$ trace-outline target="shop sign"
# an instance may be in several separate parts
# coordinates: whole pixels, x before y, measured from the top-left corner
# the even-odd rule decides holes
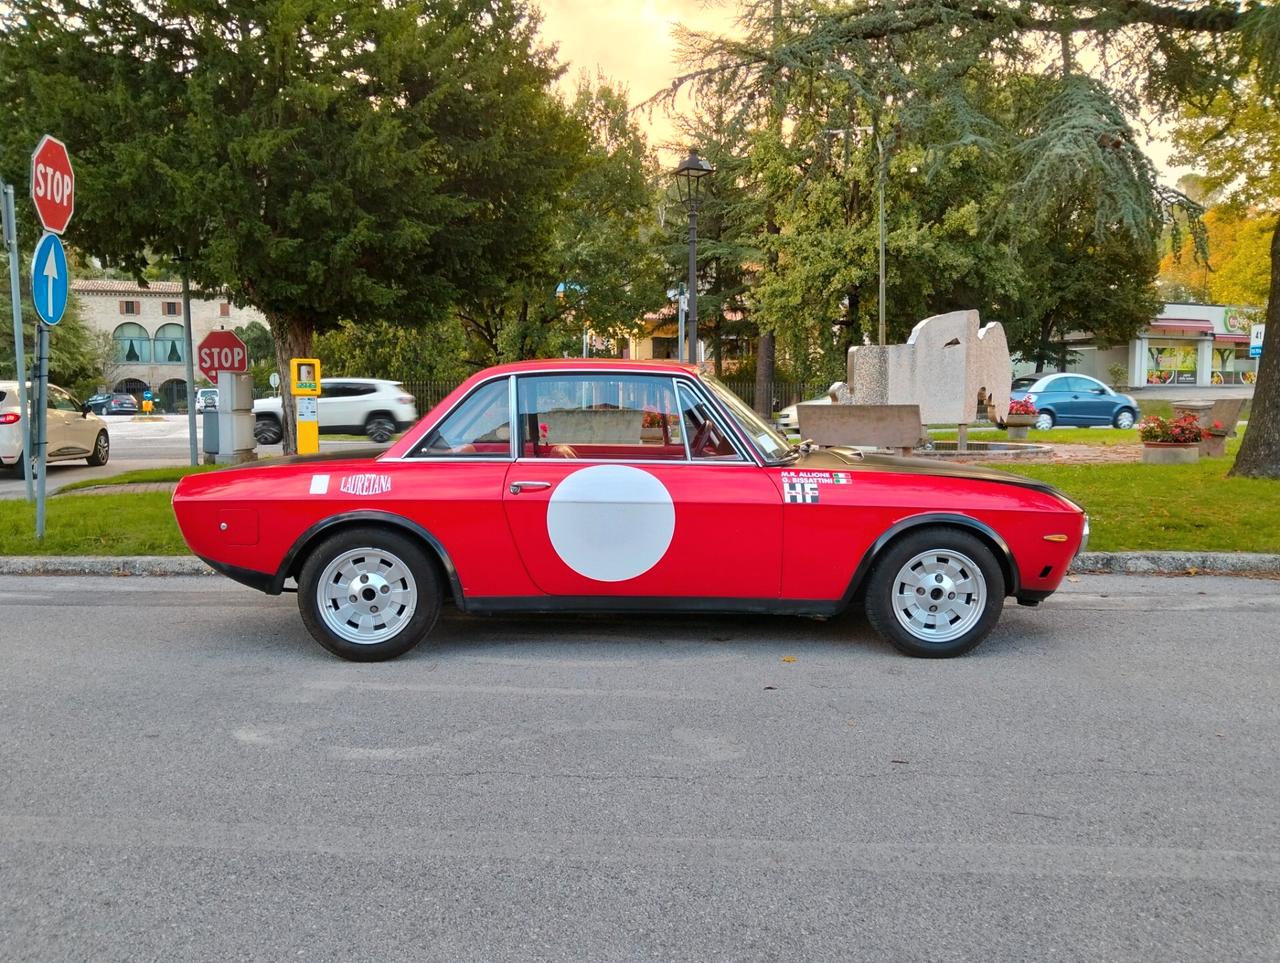
[[[1252,324],[1250,334],[1249,354],[1250,358],[1258,358],[1261,354],[1265,331],[1265,324]]]

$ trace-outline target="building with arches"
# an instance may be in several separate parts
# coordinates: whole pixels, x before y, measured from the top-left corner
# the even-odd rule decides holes
[[[91,331],[109,334],[114,346],[114,362],[105,373],[110,382],[101,385],[102,390],[124,391],[140,397],[143,391],[151,389],[158,404],[170,412],[186,402],[186,342],[179,282],[153,281],[146,287],[127,281],[92,279],[71,281],[72,294],[78,299],[83,319]],[[193,289],[191,304],[193,344],[197,345],[209,333],[220,328],[232,329],[256,321],[265,325],[265,317],[255,309],[234,307],[224,295]],[[197,368],[196,379],[202,379]]]

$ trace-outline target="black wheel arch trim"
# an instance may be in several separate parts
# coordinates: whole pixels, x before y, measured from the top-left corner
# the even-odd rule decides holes
[[[286,554],[268,588],[263,590],[274,595],[281,594],[286,580],[290,575],[301,553],[321,535],[335,527],[361,523],[381,524],[400,529],[424,541],[439,561],[448,580],[453,600],[460,610],[464,608],[464,598],[458,573],[442,543],[434,535],[421,525],[403,516],[388,512],[369,510],[355,510],[328,517],[312,525],[297,538]]]
[[[931,512],[911,516],[901,519],[880,535],[863,556],[854,572],[840,605],[841,610],[846,608],[853,600],[881,552],[897,537],[916,528],[938,525],[945,525],[968,529],[984,537],[996,547],[996,561],[1000,566],[1005,579],[1005,596],[1017,596],[1021,590],[1021,586],[1018,565],[1007,543],[1000,534],[988,525],[972,517],[960,514]]]

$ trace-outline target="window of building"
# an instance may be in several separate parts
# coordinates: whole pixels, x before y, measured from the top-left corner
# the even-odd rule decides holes
[[[219,303],[219,316],[225,318],[230,316],[231,305],[227,302]]]
[[[174,323],[167,323],[158,328],[153,340],[154,346],[154,358],[156,363],[185,363],[185,333],[182,325]]]
[[[140,306],[140,301],[130,300],[121,300],[119,303],[119,313],[123,315],[138,315],[141,313]]]
[[[172,316],[176,317],[181,315],[181,306],[180,302],[174,301],[166,301],[162,303],[162,315],[167,316]]]
[[[146,364],[152,361],[152,344],[145,328],[134,322],[127,322],[118,326],[113,333],[113,338],[116,348],[116,361],[122,363],[133,363]]]

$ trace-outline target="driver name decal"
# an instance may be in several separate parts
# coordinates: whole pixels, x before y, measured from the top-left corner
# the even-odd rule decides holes
[[[388,475],[376,473],[362,473],[344,477],[339,484],[340,491],[347,494],[360,495],[375,495],[390,492],[392,487],[391,480]]]
[[[851,474],[847,472],[815,471],[793,471],[785,470],[780,473],[782,483],[807,483],[844,485],[851,484],[852,480]]]

